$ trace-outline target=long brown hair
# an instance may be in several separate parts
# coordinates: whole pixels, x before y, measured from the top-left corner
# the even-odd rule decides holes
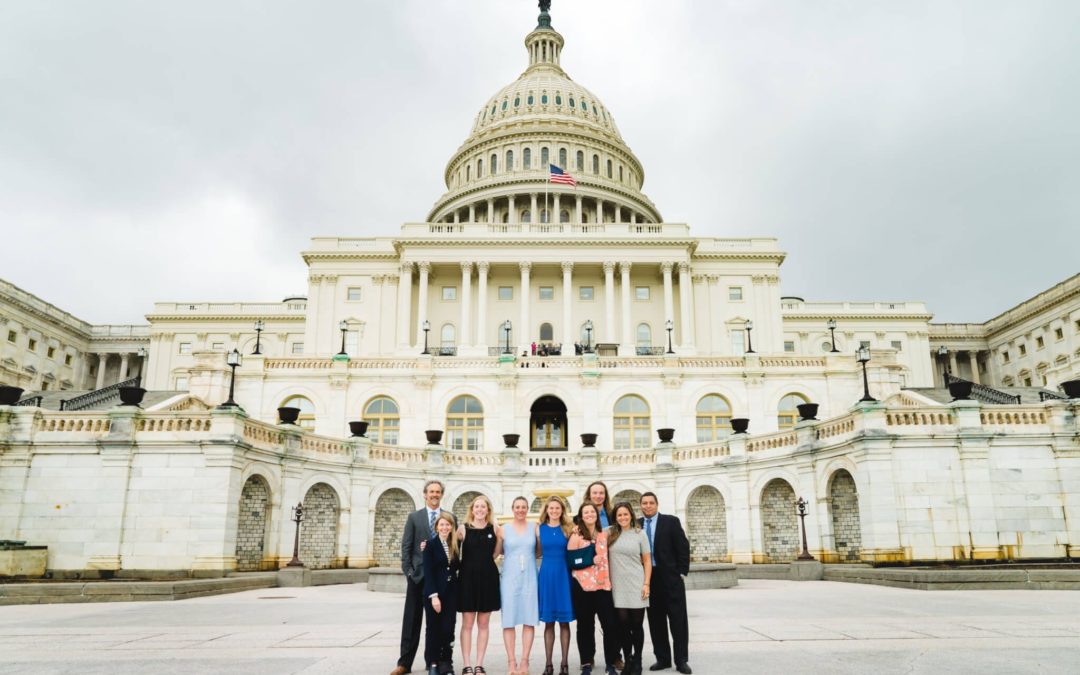
[[[457,533],[457,529],[454,517],[451,513],[442,510],[436,519],[435,524],[436,538],[438,538],[438,525],[439,521],[445,520],[451,525],[451,529],[447,539],[450,556],[451,561],[460,557],[460,545]]]
[[[613,546],[624,530],[618,523],[617,518],[617,514],[619,510],[625,508],[629,513],[631,517],[631,525],[628,529],[634,531],[639,529],[633,508],[629,502],[624,501],[616,504],[612,514],[612,522],[607,530],[608,534],[608,547]]]
[[[567,506],[563,499],[557,495],[551,495],[548,499],[544,506],[542,517],[543,524],[548,524],[549,518],[547,511],[549,505],[553,502],[558,503],[560,507],[559,527],[561,528],[565,537],[569,538],[572,528],[572,524],[568,512]]]
[[[584,498],[586,502],[591,502],[591,494],[592,487],[599,485],[604,489],[605,498],[604,501],[603,506],[605,513],[610,516],[612,512],[611,494],[605,483],[601,481],[595,481],[586,488]],[[598,511],[598,523],[599,521],[599,513]]]
[[[579,536],[586,541],[594,541],[594,536],[582,519],[582,514],[586,508],[590,508],[596,511],[597,520],[593,528],[597,534],[600,532],[599,511],[594,503],[590,501],[585,501],[579,508],[577,515],[578,531]]]

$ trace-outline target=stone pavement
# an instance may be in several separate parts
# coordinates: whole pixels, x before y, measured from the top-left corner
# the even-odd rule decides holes
[[[1068,591],[920,591],[845,583],[743,580],[737,588],[690,592],[691,664],[695,673],[869,673],[1007,672],[1074,673],[1080,671],[1080,594]],[[15,606],[0,608],[0,673],[144,674],[213,673],[274,675],[339,673],[387,675],[397,656],[402,595],[369,593],[363,584],[301,588],[274,588],[172,602]],[[492,675],[505,672],[505,658],[496,614],[486,666]],[[533,647],[533,673],[541,672],[542,640]],[[653,663],[647,639],[645,666]],[[571,647],[571,661],[576,673],[576,649]]]

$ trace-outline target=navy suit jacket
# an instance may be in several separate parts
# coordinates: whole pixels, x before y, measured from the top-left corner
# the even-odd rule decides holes
[[[438,594],[442,605],[442,611],[456,612],[457,602],[458,579],[460,560],[456,559],[449,561],[441,543],[437,536],[429,539],[423,552],[423,566],[424,598],[426,604],[432,594]]]
[[[662,573],[685,575],[689,574],[690,550],[689,542],[680,521],[676,516],[658,513],[654,524],[653,547],[655,554],[655,570]],[[643,529],[645,518],[640,518],[639,521]]]

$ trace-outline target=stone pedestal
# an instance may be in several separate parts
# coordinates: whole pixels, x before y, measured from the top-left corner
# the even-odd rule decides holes
[[[277,575],[277,583],[278,587],[303,587],[310,586],[312,582],[311,575],[311,570],[305,567],[286,567],[278,570]]]
[[[407,589],[406,578],[400,569],[383,567],[373,568],[368,571],[368,591],[377,592],[405,593]]]
[[[737,565],[726,563],[699,563],[690,565],[690,572],[684,581],[687,590],[730,588],[738,585]]]
[[[0,542],[0,577],[15,577],[40,578],[45,575],[48,561],[48,552],[46,546],[26,546],[21,542]]]
[[[795,561],[791,562],[789,568],[790,580],[797,581],[822,580],[824,576],[824,566],[820,561],[813,560],[811,561]]]

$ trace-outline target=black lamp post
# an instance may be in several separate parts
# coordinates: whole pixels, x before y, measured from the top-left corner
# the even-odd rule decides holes
[[[870,359],[870,349],[864,346],[860,346],[856,354],[858,362],[862,364],[864,388],[864,394],[859,402],[874,402],[878,400],[870,395],[868,387],[867,364]]]
[[[512,328],[511,320],[507,319],[502,325],[501,327],[504,332],[505,336],[505,346],[503,354],[511,354],[513,353],[510,346],[510,336]]]
[[[228,399],[217,407],[221,408],[230,408],[239,406],[234,399],[235,371],[242,361],[242,356],[237,349],[234,349],[227,354],[227,364],[231,369],[230,386]]]
[[[137,387],[141,387],[141,383],[144,377],[144,374],[148,353],[145,347],[141,347],[137,350],[137,354],[140,359],[140,363],[138,379],[135,385]]]
[[[837,326],[837,322],[833,319],[829,319],[827,322],[827,327],[830,332],[831,344],[831,348],[830,353],[837,353],[840,351],[836,348],[835,337],[835,330]]]
[[[805,526],[805,520],[808,503],[800,496],[796,503],[798,515],[800,519],[802,540],[802,551],[796,559],[802,561],[810,561],[817,560],[808,552],[807,540]]]
[[[425,319],[422,324],[422,329],[424,333],[424,349],[421,354],[427,355],[430,354],[428,338],[430,329],[430,322]]]
[[[304,567],[298,555],[299,551],[299,534],[300,524],[303,519],[303,505],[301,501],[293,509],[293,516],[292,520],[296,523],[294,537],[294,548],[292,560],[287,565],[287,567]]]
[[[585,349],[585,353],[591,353],[591,334],[593,330],[593,324],[591,319],[586,321],[585,326],[587,337],[587,341]]]
[[[948,357],[949,351],[947,347],[942,345],[938,348],[937,353],[941,360],[943,377],[942,379],[943,383],[943,387],[948,387],[950,373],[949,373],[947,357]]]
[[[753,323],[751,320],[747,320],[745,324],[747,341],[747,348],[745,353],[750,354],[755,352],[752,347],[752,335]]]
[[[341,347],[340,351],[336,356],[347,356],[347,354],[345,346],[346,334],[348,327],[347,321],[343,320],[339,322],[339,329],[341,332]]]
[[[261,355],[261,333],[264,329],[264,322],[260,319],[255,322],[255,331],[257,335],[256,344],[252,355]]]
[[[666,354],[673,354],[674,352],[672,348],[672,340],[673,322],[671,319],[667,319],[665,325],[667,333],[668,343]]]

